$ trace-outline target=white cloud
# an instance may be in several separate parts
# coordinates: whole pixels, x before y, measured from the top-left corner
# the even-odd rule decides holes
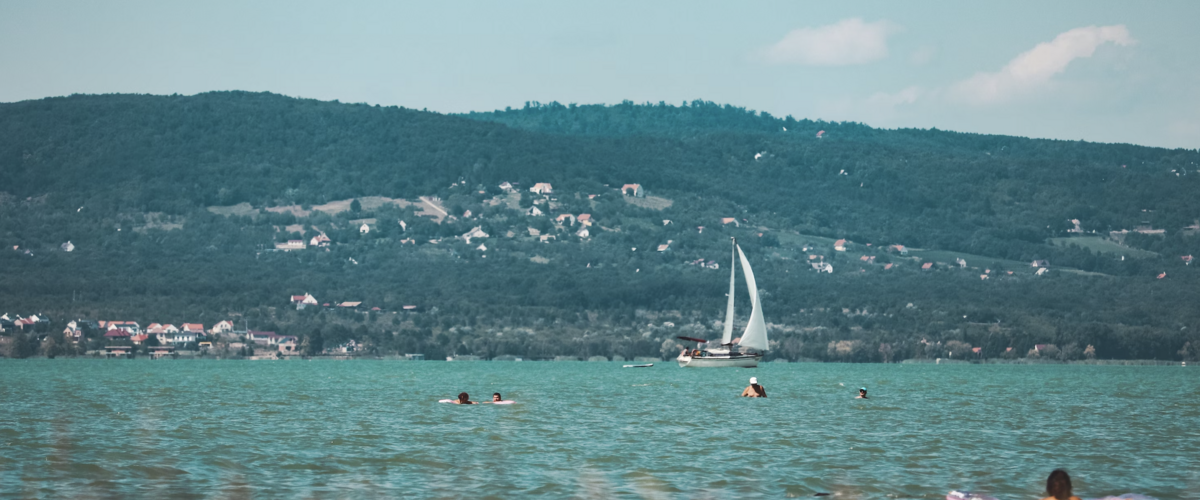
[[[799,64],[819,66],[835,66],[865,64],[882,59],[888,55],[887,38],[901,29],[897,25],[885,20],[868,23],[859,18],[849,18],[830,25],[811,28],[801,28],[788,33],[779,41],[764,50],[763,55],[766,61],[776,64]]]
[[[997,73],[979,73],[952,86],[949,92],[955,99],[975,103],[991,103],[1005,100],[1013,96],[1035,90],[1049,83],[1054,75],[1061,73],[1074,59],[1091,57],[1098,47],[1109,42],[1122,46],[1136,43],[1124,25],[1099,27],[1093,26],[1073,29],[1058,35],[1053,41],[1041,43],[1032,49],[1017,56]]]

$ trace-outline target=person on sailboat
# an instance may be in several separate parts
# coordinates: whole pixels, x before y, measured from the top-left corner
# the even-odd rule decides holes
[[[763,386],[759,385],[756,377],[750,377],[750,385],[746,388],[744,390],[740,397],[767,397],[765,389]]]
[[[859,389],[859,393],[856,399],[868,399],[867,393],[867,389],[865,387]]]

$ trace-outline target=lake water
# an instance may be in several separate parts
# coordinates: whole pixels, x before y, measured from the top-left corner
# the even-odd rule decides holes
[[[1050,470],[1065,467],[1074,477],[1076,494],[1086,498],[1135,492],[1161,498],[1200,498],[1200,368],[1088,366],[769,364],[757,369],[682,369],[669,362],[644,369],[621,369],[620,363],[487,362],[128,360],[0,360],[0,497],[26,497],[423,497],[746,498],[810,497],[823,491],[841,498],[942,498],[951,489],[965,489],[1007,498],[1038,498]],[[511,406],[437,404],[462,390],[481,400],[498,391],[519,403]],[[738,399],[750,376],[757,376],[770,394],[768,399]],[[871,400],[854,400],[858,386],[868,386]]]

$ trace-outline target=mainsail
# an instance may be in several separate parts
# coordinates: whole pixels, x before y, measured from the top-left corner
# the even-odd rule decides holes
[[[734,262],[736,258],[736,250],[731,250],[730,281],[727,306],[727,310],[725,318],[723,334],[721,343],[726,346],[732,342],[732,337],[734,314],[735,280],[735,267]]]
[[[740,259],[746,282],[751,297],[752,311],[749,321],[738,345],[762,351],[768,350],[768,341],[766,328],[755,280],[750,264],[741,248],[735,244],[736,252]],[[730,328],[731,318],[727,318],[726,329]],[[730,304],[732,307],[732,292]]]

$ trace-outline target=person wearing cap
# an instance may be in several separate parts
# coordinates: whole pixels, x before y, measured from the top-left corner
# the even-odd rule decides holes
[[[864,387],[859,389],[859,393],[856,399],[868,399],[867,393],[867,389]]]
[[[750,385],[745,389],[741,395],[741,397],[767,397],[765,389],[763,386],[759,385],[756,377],[750,377]]]

